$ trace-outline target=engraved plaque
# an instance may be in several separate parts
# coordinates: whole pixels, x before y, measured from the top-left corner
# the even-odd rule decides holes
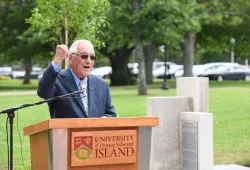
[[[181,136],[182,134],[181,140],[182,138],[181,144],[182,142],[182,150],[181,148],[182,156],[182,170],[198,170],[198,122],[193,120],[182,120],[181,123],[182,129]]]

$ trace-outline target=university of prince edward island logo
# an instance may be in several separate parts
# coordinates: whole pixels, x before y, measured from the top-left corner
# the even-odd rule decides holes
[[[74,151],[75,155],[79,160],[83,161],[87,160],[90,156],[92,152],[93,144],[93,136],[76,136],[78,137],[74,137]]]

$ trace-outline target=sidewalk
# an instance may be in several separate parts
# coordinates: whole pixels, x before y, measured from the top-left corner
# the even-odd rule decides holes
[[[214,166],[213,170],[250,170],[250,168],[238,165],[232,164],[228,165],[214,165]]]
[[[36,95],[36,90],[31,90],[33,91],[12,91],[4,92],[0,92],[0,96],[4,96],[15,95]]]

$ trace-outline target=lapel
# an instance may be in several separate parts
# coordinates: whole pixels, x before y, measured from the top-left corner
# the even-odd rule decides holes
[[[95,115],[97,112],[95,99],[95,90],[94,77],[91,75],[89,75],[88,78],[88,102],[89,114],[91,117],[95,117]]]
[[[65,86],[69,89],[71,93],[75,91],[78,91],[78,88],[75,82],[75,80],[69,68],[63,72],[64,77],[63,79]],[[75,97],[74,99],[76,100],[80,107],[86,117],[87,117],[86,112],[84,108],[83,103],[81,97]]]

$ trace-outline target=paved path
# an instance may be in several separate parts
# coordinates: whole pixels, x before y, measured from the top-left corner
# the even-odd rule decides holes
[[[0,92],[0,96],[13,95],[31,95],[36,94],[36,90],[31,90],[33,91],[12,91],[4,92]]]
[[[250,168],[246,167],[233,164],[229,164],[231,165],[215,165],[213,169],[214,170],[250,170]]]

